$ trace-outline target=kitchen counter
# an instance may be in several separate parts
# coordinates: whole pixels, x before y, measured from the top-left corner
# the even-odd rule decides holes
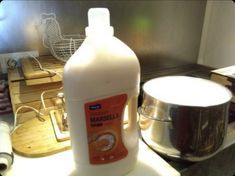
[[[235,123],[231,123],[229,126],[226,138],[225,137],[224,143],[216,155],[206,160],[199,162],[193,163],[167,159],[158,155],[149,148],[140,140],[140,147],[138,157],[138,161],[133,171],[125,176],[144,176],[142,175],[151,176],[223,176],[233,176],[235,172]],[[14,162],[10,169],[4,173],[2,173],[2,176],[42,176],[40,175],[49,176],[53,175],[60,176],[79,176],[76,171],[74,166],[73,155],[71,150],[67,150],[67,151],[45,157],[33,158],[22,157],[22,156],[15,154],[14,157]]]
[[[67,150],[67,151],[52,155],[46,157],[34,158],[28,158],[20,156],[16,154],[14,156],[14,162],[12,166],[9,170],[2,174],[2,176],[50,176],[54,175],[59,176],[78,176],[77,170],[75,170],[72,152],[71,150]],[[138,157],[138,161],[133,171],[126,175],[129,176],[144,176],[142,175],[151,176],[180,176],[180,173],[178,172],[163,159],[158,155],[150,149],[140,140],[140,147]]]
[[[180,161],[167,159],[159,155],[154,152],[140,140],[139,144],[140,148],[139,147],[138,161],[134,169],[128,174],[125,176],[144,176],[142,175],[151,176],[223,176],[233,176],[235,172],[235,123],[231,123],[229,126],[226,138],[225,137],[224,143],[216,155],[206,160],[199,162],[194,163],[192,162]],[[73,155],[71,150],[67,150],[67,151],[45,157],[33,158],[22,157],[22,156],[15,154],[14,157],[14,162],[10,169],[4,173],[2,173],[2,176],[42,176],[40,175],[49,176],[53,175],[60,176],[79,176],[74,166]]]

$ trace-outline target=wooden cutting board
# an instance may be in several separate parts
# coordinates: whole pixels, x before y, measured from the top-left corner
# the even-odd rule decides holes
[[[61,77],[57,75],[54,73],[46,71],[42,71],[39,66],[39,62],[38,64],[37,61],[31,58],[23,58],[20,60],[22,67],[22,71],[24,75],[26,84],[29,86],[36,85],[51,83],[56,82],[60,82],[62,81]],[[63,75],[63,70],[65,63],[59,60],[52,56],[41,56],[37,58],[41,65],[44,69],[48,69],[56,72],[60,74],[61,75]]]
[[[60,73],[64,72],[63,71],[63,68],[65,64],[65,63],[56,59],[55,57],[51,56],[42,56],[37,58],[37,60],[40,62],[38,63],[37,61],[31,58],[22,58],[20,61],[22,66],[22,70],[26,79],[30,79],[41,78],[50,77],[55,75],[55,73],[50,73],[46,71],[42,71],[39,66],[39,63],[40,63],[43,68],[56,71]]]
[[[39,157],[46,156],[60,152],[70,149],[71,149],[70,140],[62,141],[57,141],[52,124],[51,120],[49,116],[43,116],[43,117],[45,121],[41,121],[37,118],[36,117],[26,122],[17,128],[16,129],[11,136],[12,140],[13,151],[21,155],[29,157]]]

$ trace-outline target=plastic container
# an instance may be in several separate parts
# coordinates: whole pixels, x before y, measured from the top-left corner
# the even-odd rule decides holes
[[[140,70],[138,59],[132,50],[126,45],[118,39],[113,36],[113,29],[110,25],[109,13],[108,9],[102,8],[93,8],[88,11],[88,20],[89,24],[86,30],[86,38],[81,46],[71,57],[66,64],[64,70],[64,88],[65,100],[73,152],[78,174],[82,176],[118,176],[126,174],[134,168],[137,160],[138,146],[137,117],[137,99],[139,92]],[[127,114],[128,124],[125,128],[123,122],[124,114]]]
[[[0,173],[7,171],[13,163],[13,156],[11,140],[10,134],[11,130],[9,124],[3,121],[0,121]]]

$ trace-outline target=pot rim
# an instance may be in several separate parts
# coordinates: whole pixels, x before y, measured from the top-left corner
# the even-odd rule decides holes
[[[159,101],[166,104],[179,106],[196,107],[210,107],[224,104],[230,102],[233,96],[230,90],[224,86],[213,81],[204,79],[203,78],[199,78],[188,76],[163,76],[161,77],[155,78],[148,81],[143,85],[143,91],[144,93],[143,98],[143,102],[146,97],[146,95],[150,97],[155,101]],[[168,80],[172,79],[174,81],[178,81],[178,80],[182,82],[183,81],[188,81],[192,83],[195,81],[199,82],[199,81],[203,84],[207,84],[212,87],[213,86],[218,88],[216,89],[222,89],[220,90],[226,97],[223,99],[224,100],[217,103],[198,104],[186,102],[182,102],[178,97],[178,100],[176,101],[173,99],[168,97],[165,100],[159,92],[158,95],[151,95],[152,92],[154,94],[150,87],[152,83],[153,84],[157,82],[161,83],[162,80],[165,81],[164,79]],[[218,96],[218,94],[213,94],[214,96]],[[163,88],[169,89],[169,87],[165,87]],[[192,99],[195,98],[199,98],[197,97],[192,97]],[[182,89],[185,89],[185,87],[182,87]],[[158,84],[161,86],[163,85]],[[179,83],[178,85],[175,86],[179,86]],[[192,94],[193,93],[189,94],[192,95]],[[193,85],[188,85],[191,86]],[[175,95],[178,96],[180,95]]]

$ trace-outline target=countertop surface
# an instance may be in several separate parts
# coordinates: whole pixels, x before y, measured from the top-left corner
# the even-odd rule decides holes
[[[45,157],[35,158],[28,158],[24,157],[14,154],[14,162],[12,166],[6,171],[1,175],[3,176],[42,176],[42,175],[47,176],[55,175],[58,176],[79,176],[79,172],[75,170],[74,162],[72,153],[71,149],[67,151],[63,152]],[[146,176],[180,176],[180,173],[178,172],[163,159],[158,155],[150,149],[141,141],[140,141],[138,157],[138,161],[135,167],[127,176],[141,176],[145,175]]]
[[[210,176],[222,176],[232,176],[235,170],[234,169],[235,159],[234,155],[235,147],[235,122],[229,125],[228,132],[223,145],[215,156],[204,161],[196,163],[190,163],[171,161],[166,161],[160,156],[154,152],[140,140],[139,145],[138,161],[134,169],[128,174],[125,176],[185,176]],[[75,170],[73,156],[71,149],[67,151],[45,157],[31,158],[23,157],[14,153],[14,162],[12,166],[5,172],[0,174],[0,175],[5,176],[37,176],[41,175],[48,176],[54,175],[59,176],[79,176],[78,172]]]

